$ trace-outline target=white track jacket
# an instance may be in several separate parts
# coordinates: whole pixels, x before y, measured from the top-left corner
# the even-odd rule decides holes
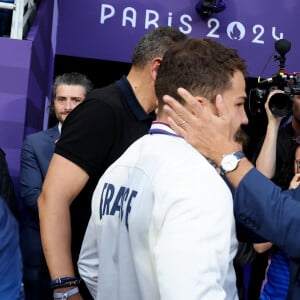
[[[96,300],[217,300],[222,299],[237,300],[236,283],[233,261],[237,248],[232,196],[230,190],[211,164],[182,138],[177,136],[168,126],[155,121],[151,128],[152,134],[148,134],[138,140],[107,170],[98,183],[92,199],[92,213],[83,243],[78,264],[80,274]]]

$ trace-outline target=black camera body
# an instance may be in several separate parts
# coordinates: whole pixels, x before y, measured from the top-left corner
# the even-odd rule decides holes
[[[290,50],[291,46],[290,42],[284,39],[282,39],[275,42],[275,49],[279,55],[274,55],[274,60],[280,60],[280,66],[279,72],[273,75],[272,77],[258,82],[258,86],[250,90],[249,95],[249,111],[253,114],[260,113],[264,111],[264,105],[268,97],[269,93],[273,90],[278,89],[283,91],[283,93],[277,93],[272,96],[269,101],[269,107],[274,116],[283,117],[287,116],[292,113],[292,106],[293,96],[296,94],[300,94],[300,73],[295,72],[291,74],[287,73],[284,69],[285,65],[285,54]]]
[[[258,87],[250,90],[249,99],[249,103],[250,111],[258,113],[262,112],[266,101],[270,92],[276,89],[282,90],[284,93],[277,93],[273,95],[269,101],[269,107],[274,116],[283,117],[287,116],[292,113],[292,103],[294,95],[300,94],[300,74],[296,73],[291,74],[283,73],[282,72],[272,76],[271,78],[258,83]]]

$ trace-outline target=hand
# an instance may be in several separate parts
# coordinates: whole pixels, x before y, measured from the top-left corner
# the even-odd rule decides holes
[[[241,150],[242,146],[235,141],[235,132],[232,132],[231,119],[227,108],[221,95],[217,95],[216,100],[216,110],[214,113],[209,106],[203,105],[185,89],[179,87],[178,93],[186,102],[185,106],[183,106],[173,98],[167,95],[163,98],[166,103],[163,108],[168,116],[168,122],[172,129],[205,156],[209,158],[219,165],[223,154],[235,152]]]
[[[293,178],[290,183],[289,189],[295,189],[299,186],[300,182],[300,173],[297,173]]]
[[[276,90],[272,90],[269,94],[266,101],[264,106],[265,108],[268,120],[268,124],[273,123],[278,126],[279,126],[281,121],[283,118],[284,117],[275,116],[271,111],[269,107],[269,102],[272,96],[276,94],[283,93],[285,93],[281,90],[277,89]]]

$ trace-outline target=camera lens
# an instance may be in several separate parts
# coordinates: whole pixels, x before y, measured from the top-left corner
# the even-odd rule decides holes
[[[284,117],[291,113],[292,111],[292,102],[290,96],[286,94],[282,93],[276,93],[270,98],[269,103],[269,108],[273,115],[280,117]]]

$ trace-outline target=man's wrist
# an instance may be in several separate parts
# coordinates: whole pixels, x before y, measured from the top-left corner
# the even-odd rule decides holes
[[[237,188],[239,184],[247,173],[252,169],[254,168],[253,164],[245,157],[241,159],[236,169],[231,172],[226,173],[226,177],[231,184],[234,188]]]
[[[70,276],[66,277],[60,277],[53,279],[50,283],[50,288],[53,290],[61,289],[66,288],[75,287],[80,285],[81,279],[74,276]]]
[[[219,169],[220,169],[221,175],[224,175],[235,170],[238,166],[240,160],[245,157],[245,154],[241,151],[231,153],[223,155]]]
[[[218,166],[220,166],[223,158],[225,154],[235,153],[241,151],[241,147],[240,145],[232,144],[222,148],[223,151],[224,149],[224,152],[219,152],[211,151],[206,157],[210,159],[212,161]]]

